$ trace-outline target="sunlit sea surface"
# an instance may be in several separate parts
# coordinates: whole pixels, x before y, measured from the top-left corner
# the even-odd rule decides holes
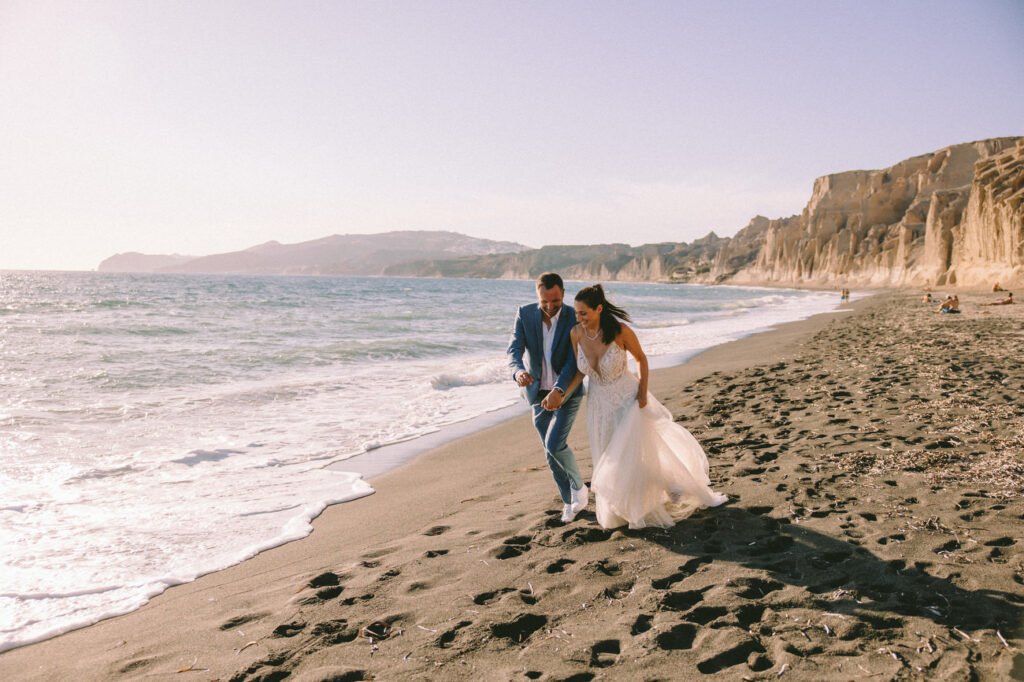
[[[335,463],[354,457],[371,458],[382,445],[414,438],[516,403],[519,395],[508,374],[504,353],[516,306],[536,299],[531,281],[442,279],[161,275],[86,273],[0,272],[0,651],[135,609],[168,587],[238,562],[257,552],[308,534],[312,519],[327,505],[373,493],[367,482]],[[611,283],[607,287],[614,301],[631,312],[642,344],[658,365],[676,364],[702,349],[781,323],[835,308],[837,294],[776,289]],[[566,283],[569,304],[581,283]]]

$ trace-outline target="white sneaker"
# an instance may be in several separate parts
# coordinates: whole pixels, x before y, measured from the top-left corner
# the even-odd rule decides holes
[[[589,501],[589,490],[585,484],[580,490],[571,490],[571,496],[570,511],[573,518],[586,507]]]
[[[564,504],[561,519],[561,523],[569,523],[574,519],[575,515],[571,510],[571,504]]]

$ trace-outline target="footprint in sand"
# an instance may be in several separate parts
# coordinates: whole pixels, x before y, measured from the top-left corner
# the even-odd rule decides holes
[[[706,625],[719,618],[726,615],[729,612],[727,608],[716,606],[703,606],[697,607],[686,613],[684,617],[686,621],[695,623],[701,625]]]
[[[526,604],[531,606],[537,603],[538,599],[531,587],[530,589],[523,589],[519,590],[519,596],[522,602]]]
[[[235,628],[253,621],[261,619],[272,614],[269,612],[260,612],[262,613],[247,614],[235,617],[228,620],[219,627],[220,630],[229,630]]]
[[[704,674],[712,674],[720,672],[728,668],[751,662],[763,670],[771,666],[769,660],[766,668],[761,660],[765,651],[762,645],[743,630],[734,627],[720,630],[715,632],[701,644],[701,650],[709,650],[718,652],[698,662],[697,667],[698,671]]]
[[[378,578],[378,582],[382,582],[398,576],[402,573],[398,568],[394,568],[389,570],[384,573]]]
[[[891,542],[896,543],[901,543],[906,540],[906,536],[903,534],[894,534],[888,536],[877,539],[876,542],[881,545],[886,545]]]
[[[566,566],[576,563],[574,560],[562,558],[548,565],[545,569],[547,573],[552,574],[564,572]]]
[[[620,641],[612,638],[595,643],[591,648],[591,654],[590,663],[591,667],[605,668],[611,666],[616,662],[621,651]]]
[[[283,638],[292,637],[303,631],[306,627],[307,623],[300,621],[294,621],[290,623],[280,625],[273,630],[271,636],[277,638]]]
[[[494,637],[507,639],[514,644],[519,644],[527,640],[532,634],[546,625],[548,621],[547,616],[529,613],[525,613],[508,622],[494,624],[489,627]]]
[[[299,603],[304,604],[315,604],[333,599],[339,596],[345,589],[341,586],[336,586],[332,587],[326,587],[319,590],[312,596],[301,600]]]
[[[462,621],[443,633],[438,637],[437,644],[438,648],[448,648],[454,640],[460,630],[472,625],[472,621]]]
[[[327,646],[331,646],[349,642],[355,640],[358,635],[358,628],[348,623],[347,619],[336,619],[318,623],[311,629],[310,634],[317,638],[318,643]]]
[[[344,589],[340,584],[342,576],[332,572],[325,572],[315,577],[308,582],[306,588],[318,589],[314,596],[303,599],[300,603],[305,604],[312,604],[333,599],[340,595]]]
[[[491,550],[490,555],[500,560],[505,560],[517,557],[530,550],[532,537],[526,536],[514,536],[507,539],[499,546]]]
[[[758,599],[762,598],[771,592],[782,589],[784,585],[778,581],[753,577],[733,578],[730,583],[735,586],[741,588],[735,592],[738,596],[749,599]]]
[[[491,603],[505,594],[510,593],[515,591],[514,588],[501,588],[497,590],[480,593],[473,598],[473,602],[478,605],[486,605]]]
[[[689,609],[696,604],[703,600],[705,591],[712,588],[709,586],[698,590],[670,592],[660,601],[660,605],[666,610],[685,611]]]
[[[679,566],[676,572],[664,578],[651,580],[651,584],[654,589],[663,590],[668,589],[673,585],[694,574],[702,565],[711,563],[712,559],[710,557],[703,556],[696,557]]]
[[[655,642],[659,648],[667,650],[684,650],[692,648],[697,632],[697,627],[689,623],[681,623],[666,631],[659,634],[655,637]]]
[[[985,546],[996,547],[1007,547],[1016,544],[1016,540],[1011,537],[1002,537],[984,543]]]
[[[631,627],[630,634],[636,636],[644,633],[648,631],[652,628],[653,615],[647,614],[640,614]]]

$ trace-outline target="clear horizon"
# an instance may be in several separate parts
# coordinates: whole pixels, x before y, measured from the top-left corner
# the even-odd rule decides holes
[[[0,156],[0,269],[89,270],[117,252],[202,255],[241,250],[268,241],[296,243],[338,234],[438,229],[536,247],[548,244],[690,242],[711,232],[730,237],[757,214],[775,218],[799,213],[810,197],[813,179],[830,173],[883,167],[954,144],[1024,133],[1024,4],[1012,0],[868,2],[582,2],[246,2],[4,1],[0,10]]]

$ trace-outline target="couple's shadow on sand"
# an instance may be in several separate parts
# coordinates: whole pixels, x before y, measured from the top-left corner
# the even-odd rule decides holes
[[[674,593],[666,598],[682,610],[703,601],[703,590],[681,591],[683,581],[707,565],[732,563],[762,573],[758,576],[739,575],[728,580],[738,596],[776,608],[803,608],[861,618],[866,626],[876,629],[904,627],[901,617],[927,619],[943,627],[965,631],[985,629],[999,630],[1006,636],[1019,636],[1024,628],[1024,595],[992,589],[966,589],[928,573],[929,563],[882,559],[863,547],[822,533],[799,524],[768,516],[769,508],[744,508],[732,502],[715,509],[698,511],[670,529],[606,530],[599,527],[592,511],[584,511],[578,518],[584,524],[564,527],[563,541],[590,542],[610,539],[615,532],[652,542],[690,558],[672,574],[652,580],[652,587]],[[803,587],[807,591],[794,598],[773,594],[788,586]],[[715,610],[705,608],[711,616]]]

